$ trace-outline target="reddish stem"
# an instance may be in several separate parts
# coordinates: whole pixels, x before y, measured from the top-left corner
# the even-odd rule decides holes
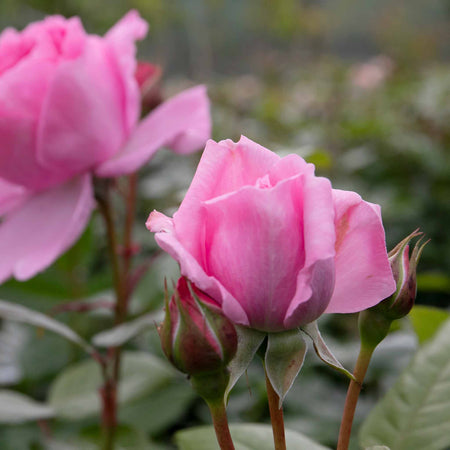
[[[283,412],[282,408],[279,403],[280,399],[278,395],[275,391],[266,373],[266,387],[267,391],[270,414],[272,425],[273,434],[275,450],[286,450],[285,432],[284,423]]]
[[[355,366],[354,373],[355,381],[351,380],[348,388],[339,435],[337,450],[347,450],[349,445],[353,421],[356,408],[363,381],[365,377],[374,349],[368,348],[361,346],[357,361]]]
[[[235,450],[235,449],[229,429],[225,406],[222,400],[222,402],[216,404],[214,403],[208,403],[210,410],[216,435],[221,450]]]

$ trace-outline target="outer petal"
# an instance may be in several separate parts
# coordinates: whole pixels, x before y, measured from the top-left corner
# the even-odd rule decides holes
[[[83,55],[75,60],[61,62],[56,69],[55,75],[47,93],[40,118],[37,145],[37,157],[41,164],[70,176],[89,169],[108,158],[116,152],[126,139],[125,113],[123,103],[123,90],[116,64],[111,52],[100,38],[93,36],[88,39]]]
[[[45,93],[55,69],[54,63],[50,61],[31,60],[19,63],[0,77],[0,177],[16,184],[21,184],[31,189],[41,189],[55,181],[59,178],[40,165],[36,158],[36,128]]]
[[[235,322],[244,325],[249,325],[249,321],[245,312],[241,306],[236,300],[222,285],[219,281],[212,276],[207,275],[197,261],[184,247],[179,241],[173,232],[158,232],[154,237],[161,248],[169,253],[175,260],[179,262],[181,274],[190,280],[200,289],[206,293],[222,306],[223,313],[231,319],[234,318]],[[149,217],[148,228],[154,229]]]
[[[120,152],[97,168],[96,175],[104,177],[111,177],[130,173],[141,167],[153,156],[155,152],[163,146],[171,144],[179,145],[181,150],[194,150],[201,146],[210,135],[209,101],[204,86],[198,86],[182,92],[173,98],[165,102],[149,114],[138,126],[135,131]]]
[[[10,183],[5,180],[0,178],[0,216],[7,213],[16,207],[17,207],[28,197],[29,193],[26,189],[21,186]]]
[[[280,157],[267,149],[242,136],[238,144],[228,140],[217,143],[211,140],[207,144],[190,187],[179,209],[174,216],[174,220],[177,234],[183,241],[188,249],[195,257],[199,257],[201,250],[198,246],[199,240],[198,232],[203,228],[202,221],[202,202],[239,189],[244,186],[252,186],[256,184],[258,179],[267,174],[270,169],[280,161]]]
[[[148,24],[139,15],[137,11],[131,10],[115,25],[111,28],[105,36],[105,40],[112,46],[119,64],[119,69],[122,75],[121,77],[123,84],[125,96],[125,112],[127,129],[132,130],[139,119],[140,109],[140,94],[138,85],[135,79],[134,74],[136,67],[136,48],[135,41],[143,39],[146,35],[148,30]]]
[[[89,175],[84,175],[56,188],[35,195],[19,209],[10,214],[0,226],[0,283],[14,274],[17,279],[24,280],[30,278],[48,266],[68,248],[72,245],[84,229],[89,219],[94,203],[91,180]]]
[[[305,177],[303,188],[303,213],[302,218],[304,230],[305,254],[305,261],[304,266],[297,279],[297,289],[286,316],[285,325],[290,328],[295,326],[297,327],[316,319],[324,312],[330,300],[334,285],[334,266],[333,259],[335,255],[335,243],[334,214],[331,185],[328,179],[310,175]]]
[[[333,198],[336,214],[335,224],[336,230],[336,255],[335,259],[336,271],[336,283],[333,295],[326,312],[350,313],[363,310],[372,306],[392,294],[395,290],[395,282],[391,271],[386,249],[384,229],[378,212],[374,205],[363,201],[359,195],[349,191],[333,190]]]

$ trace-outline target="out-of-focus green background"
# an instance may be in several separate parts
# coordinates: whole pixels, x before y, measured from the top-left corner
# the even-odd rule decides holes
[[[167,96],[199,81],[208,85],[211,100],[215,139],[239,139],[240,133],[281,154],[295,152],[316,164],[318,174],[328,176],[336,188],[357,190],[366,200],[381,204],[389,248],[419,226],[430,240],[420,264],[418,303],[448,308],[450,296],[450,0],[303,0],[252,1],[212,0],[96,0],[0,0],[0,30],[10,25],[19,28],[48,14],[79,15],[88,31],[102,34],[131,8],[136,8],[150,24],[149,36],[139,45],[139,58],[159,64],[164,68],[163,89]],[[26,283],[11,281],[0,287],[0,296],[48,312],[61,302],[83,298],[109,298],[109,276],[102,225],[96,216],[80,242],[45,273]],[[7,330],[4,324],[0,330],[0,383],[42,401],[48,398],[55,377],[67,366],[83,359],[81,353],[59,338],[22,327]],[[301,431],[327,445],[334,445],[347,382],[319,364],[311,354],[285,405],[288,426]],[[184,378],[177,378],[127,404],[122,416],[123,432],[151,438],[163,449],[170,448],[170,437],[175,430],[208,421],[207,409],[191,393]],[[162,150],[143,172],[140,181],[140,200],[135,235],[142,247],[141,261],[151,256],[157,250],[152,237],[144,228],[145,217],[154,208],[170,213],[177,207],[192,177],[199,155],[180,158]],[[48,448],[49,434],[66,441],[66,437],[96,435],[92,404],[74,420],[58,419],[49,425],[32,423],[0,427],[0,449]],[[375,357],[357,417],[358,424],[407,361],[416,344],[406,321],[393,333]],[[253,390],[250,397],[244,380],[230,400],[231,421],[267,421],[268,415],[260,367],[252,366],[248,376]],[[138,288],[131,305],[131,315],[161,308],[163,277],[177,279],[177,266],[164,255],[157,257],[151,270]],[[331,317],[321,321],[331,344],[345,365],[352,367],[357,351],[355,317]],[[86,314],[66,313],[56,315],[87,337],[112,324],[107,311]],[[130,348],[160,354],[156,332],[152,329],[130,344]]]

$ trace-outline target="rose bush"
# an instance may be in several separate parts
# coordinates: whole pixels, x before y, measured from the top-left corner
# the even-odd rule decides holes
[[[179,209],[171,219],[156,211],[150,214],[146,227],[155,233],[158,244],[179,262],[182,274],[219,303],[227,316],[235,323],[263,331],[272,332],[293,329],[317,319],[324,312],[349,313],[369,308],[391,294],[396,288],[389,264],[379,206],[362,200],[360,196],[353,192],[332,189],[329,179],[314,176],[314,166],[293,154],[283,158],[242,136],[238,144],[228,140],[220,142],[208,141],[192,183]]]
[[[135,41],[144,38],[148,25],[132,10],[103,37],[86,34],[79,19],[54,16],[30,25],[21,32],[8,28],[0,36],[0,216],[0,282],[13,275],[19,279],[27,279],[46,267],[72,244],[84,229],[94,206],[92,176],[113,177],[133,172],[145,163],[164,144],[180,154],[199,149],[210,135],[209,105],[204,86],[200,86],[187,90],[161,105],[139,123],[140,109],[140,92],[135,76]]]

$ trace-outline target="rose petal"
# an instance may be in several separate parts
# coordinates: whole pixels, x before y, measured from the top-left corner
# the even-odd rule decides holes
[[[246,312],[252,328],[268,331],[284,330],[284,321],[291,301],[295,294],[297,275],[305,263],[302,220],[302,175],[296,178],[287,180],[270,189],[260,189],[253,187],[245,187],[233,193],[205,202],[204,237],[204,249],[199,261],[207,274],[216,277],[232,296],[237,299]],[[229,316],[231,320],[236,321],[234,317]]]
[[[28,197],[29,193],[24,187],[10,183],[5,180],[0,178],[0,216],[7,213],[13,209],[17,207]]]
[[[94,203],[91,180],[89,175],[84,175],[55,188],[33,196],[19,209],[10,214],[0,226],[0,283],[13,275],[20,280],[28,279],[48,266],[59,256],[72,245],[84,229],[89,219]]]
[[[191,281],[200,289],[209,295],[215,301],[220,304],[225,315],[230,318],[234,318],[236,323],[244,325],[249,325],[249,321],[245,312],[241,306],[223,286],[213,277],[207,275],[199,264],[195,259],[183,246],[173,232],[160,232],[155,235],[156,241],[160,247],[171,255],[175,260],[179,262],[181,274],[186,277]]]
[[[16,184],[20,184],[31,189],[42,189],[48,185],[56,182],[60,179],[59,175],[51,173],[37,161],[35,153],[36,149],[35,132],[37,124],[37,118],[42,106],[42,101],[54,70],[54,63],[47,61],[30,60],[17,65],[12,69],[3,74],[0,78],[0,138],[1,142],[0,163],[0,177]]]
[[[67,177],[88,169],[110,157],[120,148],[126,137],[126,132],[123,103],[123,88],[117,73],[116,63],[100,38],[92,36],[87,44],[84,54],[75,60],[61,62],[57,68],[52,82],[49,87],[40,117],[37,142],[37,157],[43,165],[63,173]]]
[[[217,143],[211,140],[207,144],[190,187],[179,209],[174,215],[174,219],[177,235],[182,239],[188,250],[195,255],[199,254],[197,231],[202,228],[202,210],[201,202],[205,201],[236,190],[248,185],[252,186],[256,184],[258,179],[262,177],[276,164],[280,161],[279,156],[243,136],[239,142],[235,143],[229,140]]]
[[[118,61],[120,70],[122,74],[121,79],[124,85],[126,118],[126,122],[127,130],[131,131],[139,119],[140,109],[140,94],[138,85],[134,75],[136,68],[136,47],[135,42],[142,39],[146,36],[148,29],[148,25],[146,21],[142,19],[136,10],[131,10],[118,22],[109,30],[105,36],[105,40],[109,42],[115,53]]]
[[[191,151],[199,148],[206,140],[210,134],[209,101],[206,94],[206,87],[198,86],[182,92],[173,98],[163,103],[142,120],[130,138],[120,152],[97,168],[96,175],[103,177],[111,177],[126,174],[133,172],[142,166],[153,156],[155,152],[163,146],[168,145],[183,136],[188,135],[192,138],[191,143],[195,145],[188,148],[180,144],[182,149]],[[186,144],[187,140],[179,142]]]
[[[146,226],[149,231],[154,232],[173,232],[173,220],[165,215],[155,210],[150,213],[150,214],[146,222]]]
[[[379,214],[373,204],[363,201],[359,195],[354,192],[337,190],[333,190],[333,198],[336,214],[335,224],[336,230],[336,280],[334,292],[326,312],[352,313],[371,307],[394,292],[396,288],[387,256],[384,230]]]

